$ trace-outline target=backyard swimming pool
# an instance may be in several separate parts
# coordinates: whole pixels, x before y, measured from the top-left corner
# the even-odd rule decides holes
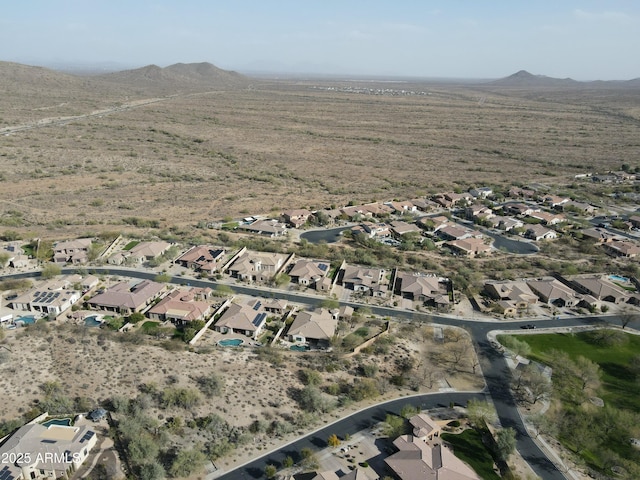
[[[65,426],[71,426],[72,420],[71,418],[63,418],[59,419],[52,419],[42,423],[43,426],[48,427],[52,425]]]
[[[309,347],[304,345],[292,345],[291,347],[290,345],[290,350],[295,351],[300,351],[304,352],[309,350]]]
[[[228,339],[220,340],[218,343],[219,346],[224,346],[222,347],[231,346],[239,346],[243,344],[245,342],[241,339],[236,339],[238,338],[234,339]]]
[[[13,323],[17,323],[20,322],[25,325],[31,324],[35,324],[36,319],[34,315],[27,315],[16,318]]]
[[[87,316],[84,321],[84,325],[90,327],[96,327],[101,325],[102,323],[97,315],[90,315],[92,316]]]
[[[610,280],[626,283],[630,282],[628,281],[630,280],[626,277],[621,276],[617,275],[610,275],[609,278]]]

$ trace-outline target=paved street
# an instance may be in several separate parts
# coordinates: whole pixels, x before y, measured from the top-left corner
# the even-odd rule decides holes
[[[301,449],[307,447],[317,450],[326,447],[326,439],[333,433],[343,436],[347,434],[353,435],[384,419],[387,413],[399,413],[402,406],[410,403],[423,409],[449,405],[453,403],[464,406],[472,398],[484,398],[486,393],[494,402],[502,427],[513,427],[517,433],[517,449],[541,479],[560,480],[567,478],[554,465],[528,434],[516,406],[509,387],[511,373],[503,355],[492,347],[486,336],[491,330],[520,331],[521,326],[532,320],[494,321],[461,318],[383,307],[369,306],[373,314],[392,317],[397,320],[409,320],[463,327],[469,331],[479,357],[486,360],[483,373],[486,383],[486,392],[459,392],[430,394],[407,397],[376,405],[351,415],[319,430],[310,433],[276,452],[269,453],[219,477],[225,480],[263,478],[264,467],[268,464],[280,465],[283,459],[289,455],[296,460]],[[233,285],[233,290],[240,294],[287,299],[292,302],[314,305],[319,305],[325,297],[307,294],[280,291],[275,289],[245,285]],[[599,317],[587,316],[536,320],[537,328],[589,327],[603,323],[620,324],[615,316]],[[158,273],[131,269],[97,267],[91,271],[143,279],[153,279]],[[181,277],[172,277],[171,283],[216,288],[217,282]],[[4,278],[26,278],[39,276],[39,272],[28,272],[9,276]],[[77,269],[65,268],[63,274],[75,273]],[[639,328],[640,322],[631,322],[630,327]],[[346,304],[358,308],[360,304],[348,302]]]

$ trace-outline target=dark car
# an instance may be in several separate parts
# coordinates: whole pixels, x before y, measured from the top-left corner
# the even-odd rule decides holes
[[[527,324],[523,325],[519,328],[526,329],[535,329],[536,327],[535,325],[531,324]]]

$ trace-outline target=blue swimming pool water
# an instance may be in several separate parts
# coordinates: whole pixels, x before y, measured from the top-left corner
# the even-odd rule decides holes
[[[629,279],[626,277],[621,276],[617,275],[610,275],[609,278],[614,281],[624,282],[625,283],[629,282]]]
[[[25,315],[27,316],[22,316],[15,319],[15,322],[22,322],[25,324],[34,324],[35,322],[35,316],[33,315]]]
[[[42,424],[43,426],[48,427],[52,425],[67,426],[71,426],[72,420],[71,418],[63,418],[61,419],[52,419],[47,421]]]
[[[291,347],[290,345],[290,350],[295,351],[302,351],[302,352],[310,350],[308,349],[310,348],[304,345],[292,345]]]
[[[224,346],[239,346],[243,344],[245,342],[241,339],[223,339],[225,340],[220,340],[217,345]]]
[[[96,315],[92,315],[87,317],[86,317],[84,321],[84,325],[90,327],[96,327],[101,325],[101,323]]]

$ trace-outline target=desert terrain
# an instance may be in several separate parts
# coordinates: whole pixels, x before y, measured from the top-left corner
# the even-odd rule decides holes
[[[60,325],[37,324],[31,327],[9,331],[3,346],[10,350],[0,366],[0,385],[5,393],[0,413],[0,419],[9,420],[40,411],[49,385],[56,383],[63,387],[62,395],[72,400],[80,398],[88,406],[108,405],[111,398],[145,398],[150,404],[143,409],[162,429],[172,433],[171,443],[187,447],[205,442],[207,433],[185,427],[190,421],[216,414],[227,422],[231,431],[248,433],[252,423],[290,425],[277,433],[261,431],[250,434],[251,442],[215,461],[219,467],[226,469],[273,449],[320,425],[374,402],[448,387],[460,390],[480,390],[484,384],[468,339],[460,329],[446,328],[444,344],[434,341],[433,328],[406,324],[394,324],[391,333],[393,339],[385,352],[371,352],[350,358],[335,354],[294,352],[278,349],[279,362],[259,355],[261,349],[217,347],[221,335],[210,330],[193,349],[183,344],[146,336],[140,341],[131,341],[136,332],[121,333],[67,323]],[[351,384],[364,378],[360,368],[368,364],[377,365],[376,383],[381,394],[359,401],[345,403],[324,413],[303,411],[295,399],[296,392],[305,387],[300,371],[311,368],[320,373],[322,390],[340,382]],[[149,392],[173,388],[183,388],[198,391],[197,378],[213,374],[223,381],[219,394],[211,396],[201,393],[195,406],[185,409],[177,407],[162,408],[149,401]],[[444,361],[447,351],[459,348],[462,354],[455,363]],[[388,380],[401,373],[407,378],[405,386],[394,385]],[[171,428],[177,416],[185,428],[178,433]]]
[[[614,170],[640,154],[640,89],[634,84],[531,85],[518,81],[479,85],[367,81],[251,79],[209,67],[182,65],[161,69],[152,67],[96,77],[78,77],[38,68],[2,63],[0,90],[0,160],[2,179],[0,226],[27,236],[60,237],[89,232],[126,229],[152,219],[157,229],[179,229],[218,219],[304,207],[318,208],[357,202],[406,198],[470,186],[526,183],[569,184],[575,174]]]

